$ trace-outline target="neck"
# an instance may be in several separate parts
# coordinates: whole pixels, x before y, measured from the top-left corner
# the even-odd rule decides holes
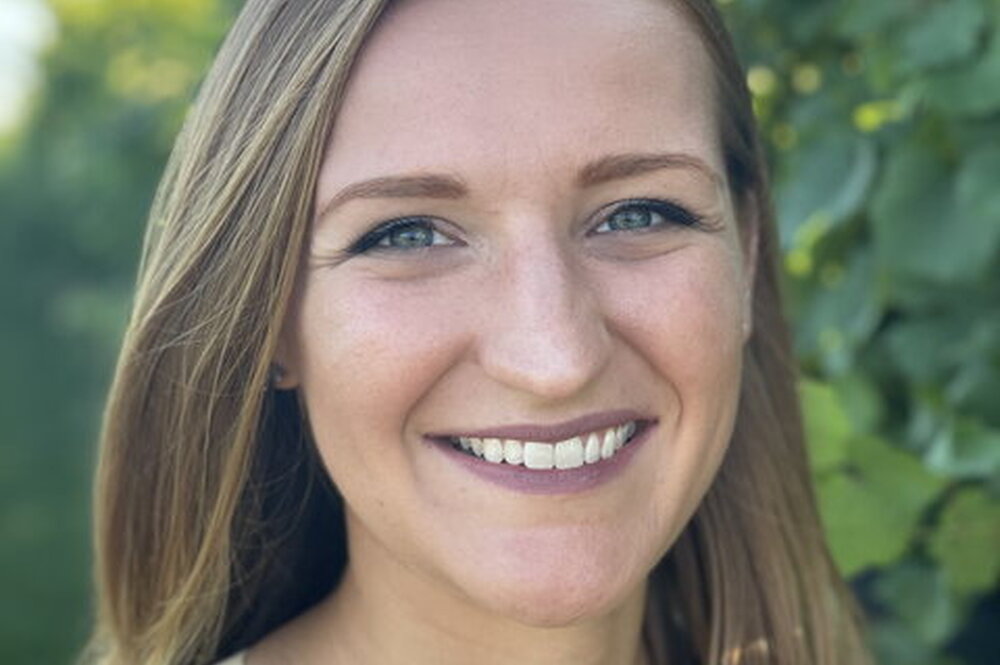
[[[304,618],[296,640],[303,656],[294,661],[313,664],[348,663],[390,665],[465,665],[471,661],[480,665],[525,662],[553,665],[641,665],[646,662],[641,638],[645,601],[645,587],[638,588],[615,608],[603,614],[561,626],[532,626],[490,611],[397,561],[394,557],[363,537],[352,539],[352,560],[337,591]]]

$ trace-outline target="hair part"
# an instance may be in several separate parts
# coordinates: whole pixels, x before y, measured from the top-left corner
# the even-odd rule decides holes
[[[104,665],[204,665],[248,646],[331,592],[346,565],[347,549],[340,499],[319,462],[298,396],[269,387],[269,372],[306,249],[319,168],[352,63],[389,0],[249,0],[222,47],[171,156],[151,211],[134,306],[105,413],[95,495],[98,622],[86,659]],[[746,346],[740,404],[734,435],[720,471],[691,522],[653,574],[645,636],[658,661],[745,665],[854,665],[867,662],[854,605],[827,552],[810,484],[788,330],[781,313],[774,228],[764,161],[744,77],[720,17],[708,0],[675,0],[693,24],[714,63],[720,136],[728,180],[743,228],[758,237],[752,335]]]

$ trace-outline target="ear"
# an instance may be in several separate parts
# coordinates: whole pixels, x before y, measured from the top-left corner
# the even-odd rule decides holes
[[[286,329],[282,334],[278,344],[278,348],[272,360],[270,370],[270,385],[278,390],[291,390],[297,388],[300,383],[300,373],[298,367],[299,363],[297,354],[292,351],[293,347]]]
[[[739,230],[743,261],[742,328],[744,342],[748,341],[752,334],[754,322],[754,287],[757,274],[760,251],[760,228],[762,223],[760,207],[757,198],[752,192],[747,192],[738,203]]]

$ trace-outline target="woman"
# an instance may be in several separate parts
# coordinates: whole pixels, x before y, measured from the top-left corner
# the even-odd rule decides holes
[[[388,6],[380,0],[250,0],[223,47],[180,138],[153,208],[135,308],[106,415],[98,488],[99,625],[91,649],[101,663],[337,663],[687,663],[856,664],[866,661],[850,602],[826,552],[809,487],[787,335],[780,316],[767,185],[743,78],[714,8],[698,0],[403,0]]]

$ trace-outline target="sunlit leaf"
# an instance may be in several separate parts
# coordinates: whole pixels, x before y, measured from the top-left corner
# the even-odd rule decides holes
[[[870,567],[887,565],[901,556],[907,549],[914,535],[914,530],[923,512],[946,484],[944,480],[925,470],[919,460],[875,437],[862,437],[852,440],[849,446],[849,465],[841,472],[819,477],[818,493],[822,515],[834,557],[843,573],[849,575]]]
[[[856,432],[860,434],[866,434],[876,431],[884,416],[884,410],[883,397],[880,393],[876,384],[866,375],[859,373],[854,373],[838,377],[834,383],[839,398],[846,412],[850,417]]]
[[[987,590],[997,583],[1000,572],[1000,503],[979,488],[969,488],[958,493],[945,507],[938,526],[930,540],[930,552],[946,571],[950,583],[956,590],[967,593]]]
[[[826,532],[833,556],[842,574],[851,576],[869,567],[889,564],[904,553],[910,539],[915,516],[886,507],[882,495],[876,491],[863,479],[840,473],[820,478],[817,489],[820,507]]]
[[[841,404],[833,387],[819,382],[806,380],[800,384],[800,395],[803,407],[806,435],[809,446],[810,462],[814,472],[826,471],[842,465],[847,460],[847,444],[854,431],[848,416]]]
[[[887,507],[896,506],[900,512],[916,516],[920,513],[937,497],[948,482],[945,477],[927,469],[919,458],[875,436],[866,436],[853,439],[849,447],[851,460],[856,470],[876,492],[883,496]]]

